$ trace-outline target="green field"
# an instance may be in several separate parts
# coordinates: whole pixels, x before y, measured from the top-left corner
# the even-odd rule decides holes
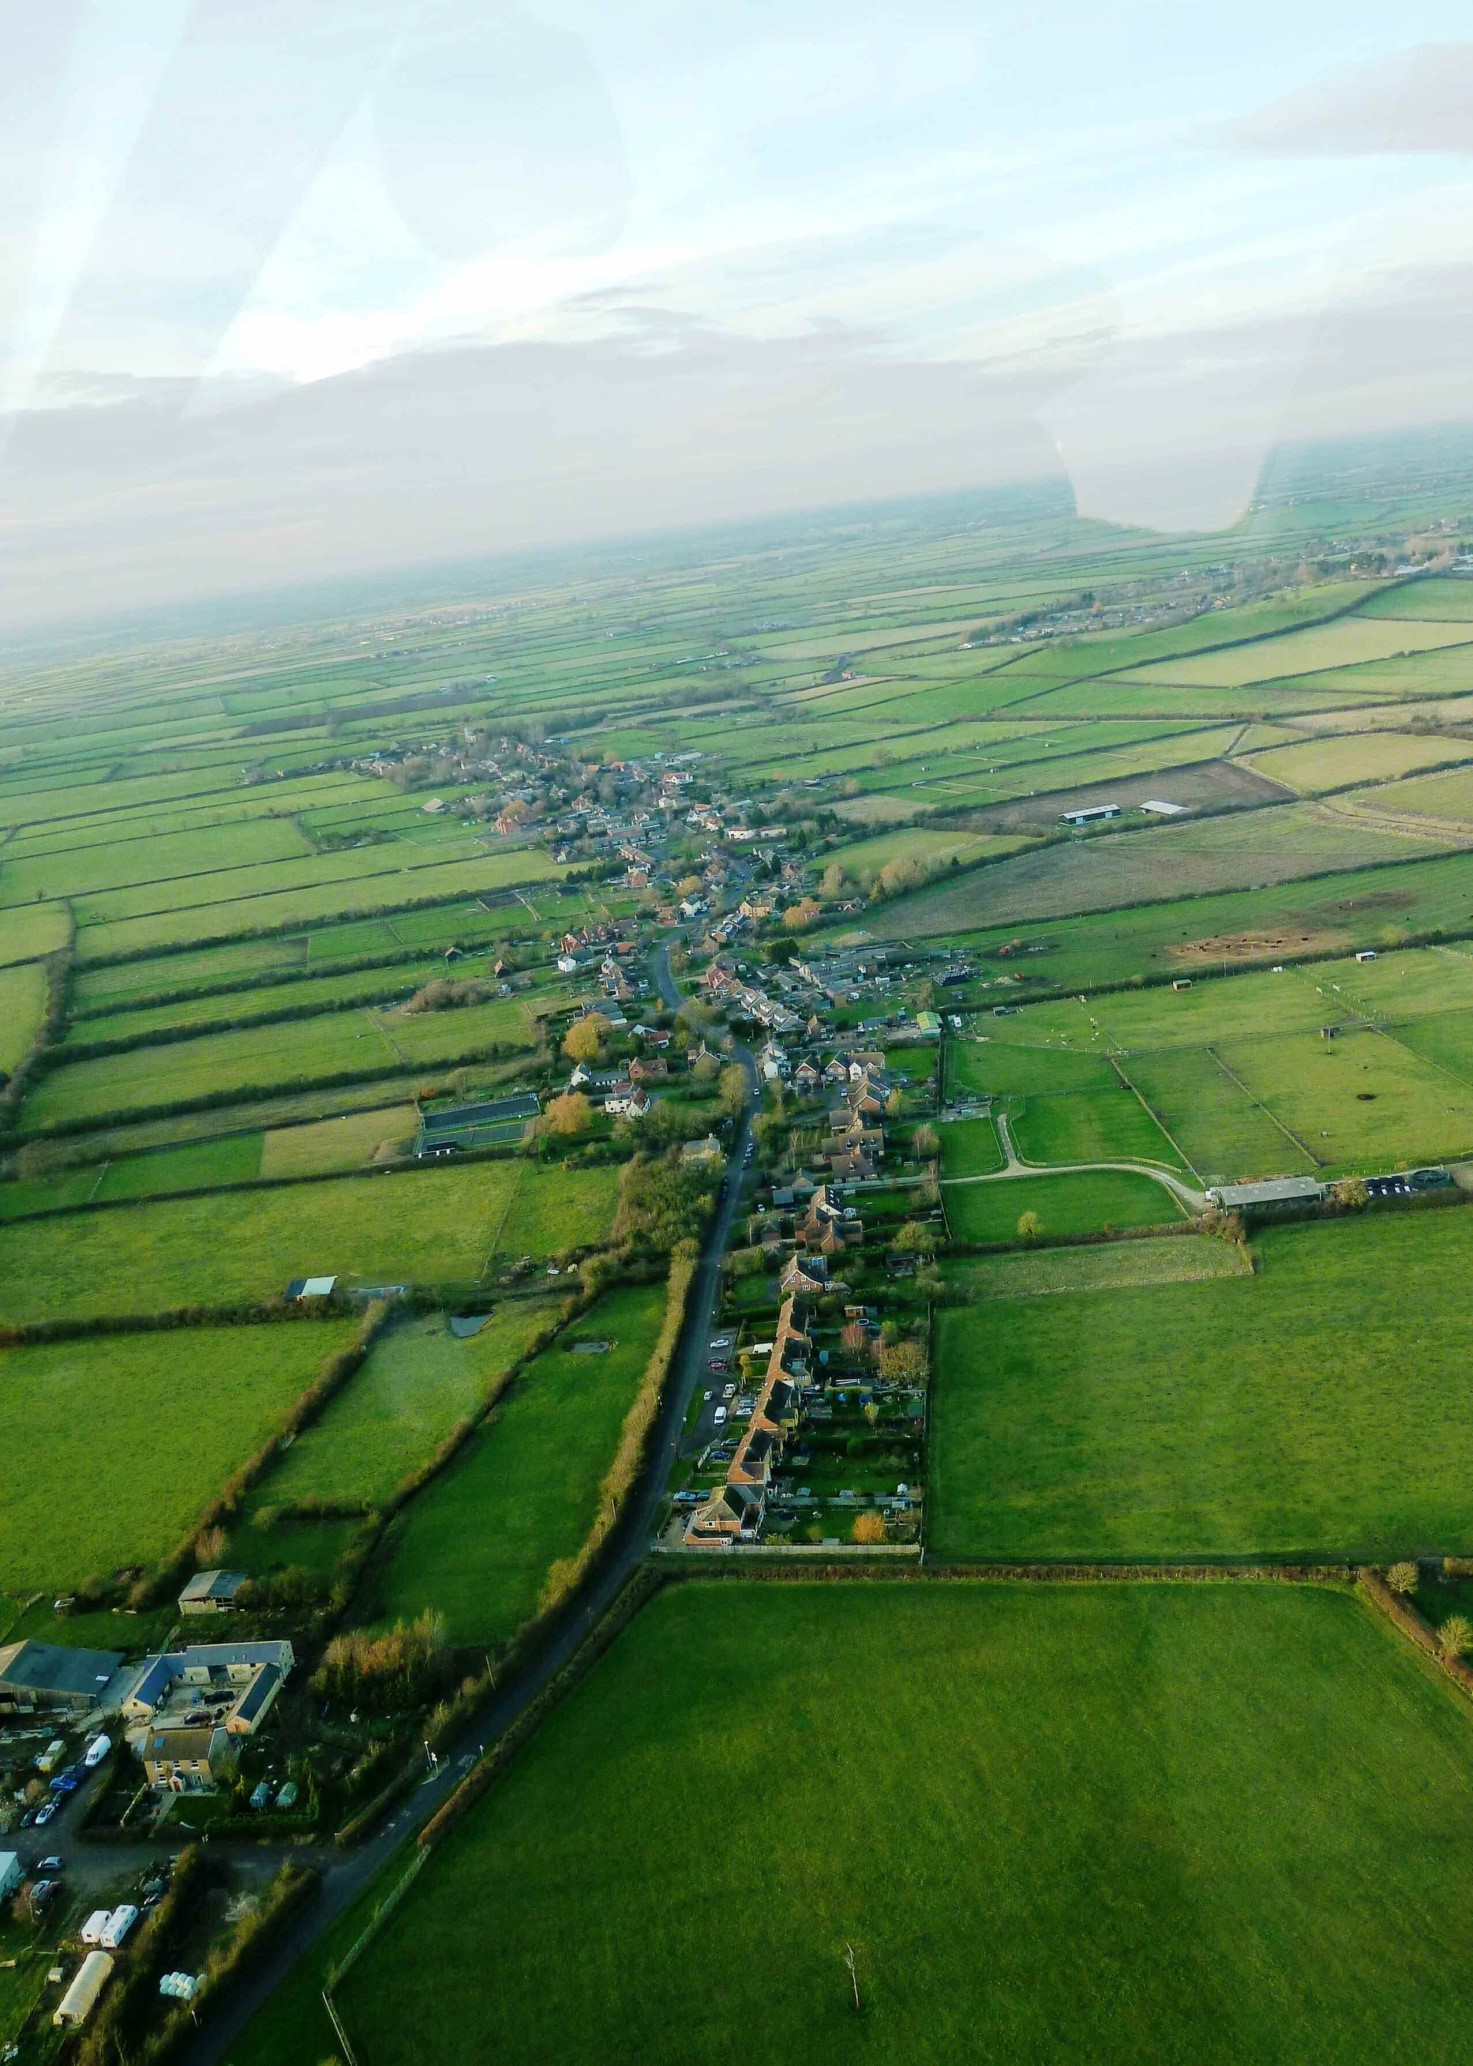
[[[957,1260],[947,1265],[948,1282],[972,1300],[1047,1296],[1251,1275],[1252,1263],[1242,1246],[1209,1235],[1186,1233],[1085,1246],[1031,1250]]]
[[[380,1337],[347,1388],[337,1395],[317,1422],[299,1437],[259,1491],[262,1505],[296,1504],[312,1498],[377,1505],[383,1501],[406,1475],[423,1464],[459,1421],[478,1411],[491,1381],[518,1359],[533,1336],[557,1315],[557,1304],[544,1300],[509,1301],[496,1309],[487,1325],[474,1337],[456,1339],[442,1313],[407,1318]]]
[[[311,1124],[271,1129],[265,1134],[260,1159],[260,1174],[267,1178],[285,1178],[361,1167],[383,1156],[385,1148],[392,1154],[403,1153],[413,1142],[419,1126],[417,1107],[406,1104],[355,1113]]]
[[[527,1000],[499,999],[457,1010],[435,1013],[341,1010],[280,1023],[206,1034],[64,1064],[43,1077],[24,1109],[25,1124],[36,1131],[158,1108],[185,1100],[266,1094],[287,1086],[360,1074],[366,1076],[480,1057],[493,1045],[523,1048],[532,1042],[534,1023]]]
[[[1038,1215],[1040,1239],[1047,1240],[1118,1228],[1164,1224],[1185,1216],[1168,1188],[1143,1174],[1108,1171],[944,1184],[943,1193],[948,1226],[953,1241],[980,1244],[1018,1240],[1018,1220],[1027,1211]]]
[[[1422,769],[1473,757],[1473,745],[1456,739],[1406,736],[1383,730],[1349,737],[1277,746],[1253,755],[1250,763],[1257,771],[1301,793],[1312,794],[1357,784],[1391,782]]]
[[[989,1117],[950,1122],[939,1129],[942,1171],[946,1177],[962,1177],[989,1174],[1004,1168],[1004,1157],[995,1125]]]
[[[970,870],[890,903],[872,915],[871,930],[879,938],[924,938],[1154,902],[1167,884],[1183,898],[1270,884],[1415,856],[1417,850],[1456,843],[1433,827],[1423,832],[1410,818],[1401,829],[1387,830],[1378,823],[1336,817],[1324,805],[1289,803],[1272,809],[1062,841]]]
[[[61,903],[42,903],[21,908],[0,910],[0,966],[7,966],[51,954],[66,944],[70,929],[67,908]]]
[[[1304,1144],[1291,1137],[1209,1048],[1177,1048],[1131,1056],[1126,1066],[1131,1082],[1148,1102],[1204,1180],[1213,1182],[1312,1172],[1317,1160]]]
[[[349,1284],[475,1281],[497,1256],[552,1252],[606,1237],[612,1215],[617,1169],[572,1172],[497,1162],[282,1186],[13,1223],[0,1228],[0,1321],[140,1313],[193,1304],[212,1306],[276,1296],[295,1277],[337,1273]]]
[[[1461,1894],[1473,1822],[1473,1741],[1462,1702],[1353,1597],[1293,1586],[687,1585],[658,1597],[548,1722],[430,1863],[336,1996],[351,2043],[376,2066],[435,2066],[469,2057],[676,2066],[731,2042],[774,2066],[838,2066],[859,2056],[950,2066],[961,2060],[1232,2066],[1251,2060],[1370,2066],[1392,2057],[1447,2066],[1465,2055],[1472,1929]],[[334,2050],[320,1995],[322,1953],[225,2053],[230,2066],[314,2066]],[[721,1802],[719,1901],[695,1899],[687,1860],[711,1799]],[[327,1943],[338,1957],[364,1924],[361,1908]],[[856,2015],[845,1954],[852,1947],[862,2004]]]
[[[1182,1158],[1135,1092],[1118,1083],[1114,1088],[1052,1095],[1032,1095],[1014,1105],[1008,1122],[1020,1158],[1041,1165],[1110,1161],[1144,1161],[1182,1169]]]
[[[1473,1406],[1464,1377],[1473,1348],[1473,1322],[1462,1294],[1473,1259],[1473,1214],[1453,1210],[1277,1229],[1257,1238],[1258,1274],[1233,1281],[1097,1292],[1083,1299],[997,1300],[981,1312],[941,1315],[932,1429],[931,1538],[938,1554],[1010,1558],[1290,1555],[1372,1558],[1473,1549]]]
[[[463,1643],[507,1642],[534,1612],[551,1563],[576,1553],[597,1516],[599,1486],[612,1460],[622,1425],[650,1359],[665,1307],[664,1287],[625,1287],[608,1295],[522,1373],[489,1422],[480,1428],[449,1470],[410,1505],[382,1566],[368,1581],[373,1608],[385,1619],[410,1618],[433,1606],[447,1616],[451,1640]],[[577,1343],[611,1342],[604,1353],[580,1353]]]
[[[40,964],[32,963],[0,969],[0,1078],[10,1075],[28,1052],[35,1040],[46,1006],[47,988],[44,968]]]
[[[202,1328],[0,1350],[0,1581],[7,1590],[65,1589],[92,1574],[155,1561],[172,1550],[233,1470],[253,1452],[329,1356],[347,1344],[352,1323],[335,1321],[234,1328]]]

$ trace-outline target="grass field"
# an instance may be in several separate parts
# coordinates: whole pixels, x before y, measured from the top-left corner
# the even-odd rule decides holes
[[[1357,614],[1271,639],[1156,663],[1145,669],[1132,670],[1126,679],[1208,686],[1248,684],[1298,676],[1458,644],[1473,637],[1473,629],[1467,622],[1376,618]]]
[[[1035,1043],[1039,1038],[1066,1037],[1055,1025],[1087,1040],[1089,1029],[1080,1008],[1071,1001],[1062,1007],[1038,1007],[1020,1019],[992,1022],[1001,1038],[947,1042],[945,1082],[949,1095],[963,1090],[985,1095],[1067,1092],[1077,1090],[1107,1090],[1119,1081],[1106,1059],[1096,1055],[1051,1051]]]
[[[1004,1168],[1004,1157],[996,1128],[991,1119],[979,1118],[948,1123],[939,1129],[942,1172],[947,1177],[963,1177],[989,1174]]]
[[[1454,1156],[1473,1150],[1473,1077],[1459,1078],[1444,1064],[1427,1059],[1390,1032],[1349,1029],[1330,1042],[1308,1033],[1223,1044],[1219,1057],[1253,1097],[1325,1167],[1368,1171]],[[1444,1014],[1432,1022],[1438,1033],[1465,1014]]]
[[[270,1092],[284,1085],[479,1057],[492,1044],[514,1047],[530,1045],[533,1024],[526,1001],[497,999],[461,1010],[413,1015],[401,1012],[342,1010],[275,1024],[218,1032],[68,1063],[45,1075],[25,1106],[25,1125],[41,1130],[133,1111],[145,1111],[186,1099]]]
[[[1304,1144],[1292,1138],[1209,1048],[1179,1048],[1132,1055],[1125,1064],[1130,1080],[1147,1101],[1205,1181],[1230,1181],[1263,1176],[1310,1173],[1317,1161]]]
[[[1168,1187],[1143,1174],[1109,1171],[945,1184],[943,1195],[951,1238],[964,1243],[1012,1242],[1018,1238],[1018,1221],[1025,1212],[1036,1213],[1039,1221],[1039,1238],[1046,1240],[1118,1227],[1157,1225],[1184,1217]]]
[[[1203,1235],[1182,1233],[1174,1236],[961,1259],[947,1265],[947,1279],[974,1299],[1021,1298],[1139,1287],[1145,1285],[1200,1281],[1252,1274],[1252,1264],[1241,1245]]]
[[[506,1642],[534,1612],[550,1566],[557,1559],[575,1554],[596,1518],[598,1488],[613,1458],[620,1430],[650,1358],[664,1312],[664,1287],[624,1287],[610,1294],[525,1370],[490,1421],[477,1432],[451,1468],[411,1504],[386,1562],[369,1581],[372,1605],[384,1619],[414,1616],[431,1606],[445,1613],[453,1642]],[[612,1342],[605,1353],[578,1353],[577,1343]]]
[[[39,903],[20,908],[0,910],[0,967],[35,959],[52,953],[66,944],[70,929],[66,906],[60,903]]]
[[[46,1008],[47,985],[44,968],[38,963],[0,968],[0,1076],[10,1075],[30,1050]]]
[[[1114,1088],[1050,1095],[1031,1095],[1014,1104],[1008,1119],[1016,1149],[1022,1160],[1044,1165],[1099,1161],[1145,1161],[1181,1169],[1184,1161],[1153,1116],[1133,1091],[1118,1083]]]
[[[1246,886],[1284,883],[1300,877],[1407,857],[1417,852],[1418,827],[1409,819],[1405,833],[1335,818],[1323,805],[1287,804],[1269,811],[1242,812],[1202,821],[1060,842],[983,866],[891,902],[872,915],[869,926],[878,938],[919,938],[1067,916],[1158,900],[1165,886],[1188,898]],[[1425,847],[1448,843],[1432,830],[1421,836]]]
[[[1466,1383],[1473,1327],[1463,1290],[1473,1258],[1473,1213],[1449,1211],[1272,1229],[1257,1239],[1258,1275],[1226,1282],[1092,1293],[1087,1299],[997,1300],[983,1313],[942,1313],[932,1407],[931,1541],[939,1554],[1016,1558],[1273,1554],[1371,1558],[1473,1549],[1473,1402]]]
[[[488,1384],[523,1353],[528,1342],[555,1315],[558,1305],[545,1299],[505,1302],[476,1336],[456,1339],[442,1313],[405,1319],[379,1338],[360,1370],[315,1423],[298,1438],[258,1492],[260,1505],[292,1504],[314,1497],[380,1504],[407,1473],[419,1467],[460,1420],[473,1414],[483,1402]]]
[[[1357,783],[1390,782],[1424,768],[1448,764],[1462,758],[1473,758],[1473,743],[1450,738],[1418,737],[1380,731],[1349,737],[1278,746],[1253,754],[1250,764],[1261,773],[1308,795]]]
[[[774,2066],[839,2066],[860,2056],[946,2066],[965,2060],[1219,2066],[1274,2060],[1305,2066],[1376,2066],[1390,2057],[1447,2066],[1464,2057],[1473,1926],[1461,1896],[1473,1821],[1473,1736],[1459,1699],[1354,1598],[1326,1590],[1270,1586],[689,1585],[661,1594],[565,1702],[431,1862],[337,1995],[351,2043],[372,2066],[436,2066],[469,2057],[676,2066],[731,2042]],[[363,1928],[361,1908],[226,2054],[230,2066],[314,2066],[333,2051],[319,1969]],[[720,1901],[692,1899],[690,1848],[713,1799],[729,1806],[718,1833]],[[845,1952],[852,1946],[862,2007],[855,2013]]]
[[[350,1321],[260,1327],[205,1328],[0,1350],[0,1572],[8,1589],[66,1588],[91,1574],[158,1559],[174,1547],[232,1470],[252,1452],[321,1366],[351,1335]]]
[[[296,1276],[336,1273],[348,1283],[475,1281],[497,1253],[548,1253],[607,1233],[618,1170],[545,1171],[520,1163],[495,1163],[274,1187],[9,1224],[0,1229],[0,1321],[161,1311],[186,1304],[216,1305],[275,1296]]]
[[[409,1103],[352,1114],[307,1125],[271,1129],[265,1134],[260,1159],[260,1173],[264,1178],[289,1177],[362,1167],[372,1162],[385,1148],[397,1153],[412,1144],[418,1129],[418,1109]]]

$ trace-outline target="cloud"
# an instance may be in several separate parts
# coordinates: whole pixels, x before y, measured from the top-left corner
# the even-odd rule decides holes
[[[758,341],[656,320],[630,338],[545,341],[411,353],[217,414],[181,414],[180,381],[88,390],[92,405],[33,412],[16,422],[0,486],[0,625],[12,627],[334,576],[1054,474],[1059,466],[1036,411],[1065,375],[1024,366],[996,372],[887,355],[837,326],[796,340]]]
[[[1423,45],[1376,61],[1339,70],[1310,87],[1281,96],[1246,118],[1213,131],[1213,140],[1235,148],[1280,155],[1350,155],[1396,153],[1473,153],[1473,41]]]

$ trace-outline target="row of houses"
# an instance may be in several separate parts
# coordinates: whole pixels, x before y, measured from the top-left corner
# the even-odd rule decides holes
[[[808,1378],[811,1342],[802,1325],[798,1299],[790,1294],[782,1304],[773,1341],[769,1345],[764,1377],[751,1418],[727,1468],[724,1483],[691,1515],[683,1540],[692,1547],[721,1547],[758,1538],[773,1470],[798,1425],[801,1391]]]

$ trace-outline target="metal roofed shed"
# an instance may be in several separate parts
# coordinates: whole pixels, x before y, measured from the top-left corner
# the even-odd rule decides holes
[[[1077,827],[1093,822],[1118,818],[1121,808],[1118,804],[1110,803],[1071,809],[1060,814],[1060,821]]]
[[[1282,1177],[1262,1181],[1209,1187],[1207,1194],[1209,1200],[1228,1211],[1289,1205],[1319,1203],[1325,1196],[1325,1185],[1309,1177]]]
[[[247,1581],[247,1574],[217,1569],[198,1571],[184,1587],[178,1598],[179,1610],[186,1615],[197,1615],[223,1612],[232,1609],[237,1592]]]
[[[123,1653],[74,1649],[32,1640],[26,1640],[0,1648],[0,1710],[64,1706],[83,1712],[101,1703],[104,1692],[123,1663]]]
[[[338,1279],[335,1275],[292,1280],[287,1287],[284,1296],[288,1301],[310,1298],[331,1296]]]
[[[113,1972],[115,1961],[106,1951],[93,1950],[83,1961],[52,2017],[53,2025],[59,2028],[80,2026],[90,2014]]]
[[[1151,799],[1142,802],[1138,807],[1143,814],[1167,818],[1189,814],[1190,807],[1166,800]]]

